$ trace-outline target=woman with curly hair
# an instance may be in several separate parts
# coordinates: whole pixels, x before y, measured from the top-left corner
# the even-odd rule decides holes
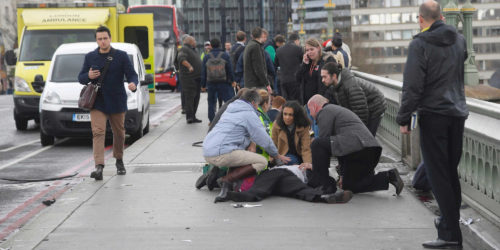
[[[287,164],[291,165],[296,164],[304,167],[312,164],[311,147],[310,149],[311,141],[309,132],[310,128],[310,122],[304,109],[297,101],[287,101],[284,105],[282,110],[276,119],[272,129],[272,139],[281,155],[287,155],[292,160]]]

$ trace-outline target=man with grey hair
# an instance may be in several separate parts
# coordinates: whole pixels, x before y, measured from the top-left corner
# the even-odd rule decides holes
[[[182,90],[185,107],[186,118],[187,124],[203,122],[195,117],[199,103],[201,86],[200,84],[201,72],[202,67],[200,59],[195,50],[196,46],[196,41],[194,37],[188,35],[182,40],[183,46],[178,53],[177,57],[180,67],[179,71],[180,75],[180,80],[182,83]]]
[[[227,194],[233,182],[245,178],[265,169],[267,165],[267,159],[262,155],[252,152],[246,150],[252,141],[260,146],[274,158],[280,160],[285,163],[289,162],[289,158],[279,154],[277,149],[261,122],[256,112],[261,97],[255,89],[250,89],[244,93],[240,99],[235,101],[229,105],[214,128],[208,133],[204,140],[203,146],[204,156],[207,162],[215,166],[223,166],[231,168],[227,175],[221,178],[217,181],[221,189],[220,194],[216,197],[215,202],[227,201]]]
[[[439,206],[441,216],[433,220],[439,236],[436,240],[423,243],[424,248],[433,248],[462,249],[462,237],[459,223],[461,200],[461,190],[458,175],[458,165],[461,160],[464,128],[464,124],[468,114],[464,90],[464,62],[467,58],[466,43],[464,37],[458,33],[455,27],[443,23],[439,4],[434,1],[426,1],[420,6],[418,18],[421,32],[414,37],[409,46],[409,51],[403,77],[402,101],[397,118],[401,133],[410,134],[409,126],[413,112],[417,111],[422,155],[424,160],[426,173],[436,200]]]
[[[345,189],[357,193],[368,192],[380,190],[387,190],[390,184],[394,185],[397,196],[401,193],[404,185],[396,169],[374,173],[374,169],[378,163],[381,154],[382,148],[374,137],[358,116],[351,111],[338,105],[328,104],[329,100],[319,94],[312,96],[307,104],[311,115],[317,122],[319,129],[319,137],[314,140],[311,145],[313,178],[309,181],[309,185],[314,186],[322,186],[326,193],[333,193],[337,190],[335,180],[329,176],[330,157],[334,156],[338,158],[340,169],[341,182],[340,186]]]

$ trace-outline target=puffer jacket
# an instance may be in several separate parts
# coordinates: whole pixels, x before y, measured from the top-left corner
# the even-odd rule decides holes
[[[386,104],[384,95],[371,83],[363,79],[354,76],[351,71],[347,69],[343,69],[341,72],[340,82],[334,87],[335,91],[334,93],[335,99],[339,105],[348,109],[355,113],[362,121],[366,126],[371,119],[379,118],[385,111]]]
[[[222,115],[220,119],[213,129],[208,133],[204,140],[203,146],[204,156],[207,157],[213,157],[229,153],[235,150],[246,150],[250,143],[252,141],[264,149],[269,155],[274,157],[278,155],[278,151],[266,130],[262,124],[253,106],[248,102],[241,100],[236,100],[228,106],[226,110]]]
[[[457,32],[455,28],[440,20],[434,22],[427,31],[417,34],[409,45],[409,51],[403,77],[402,103],[396,120],[399,125],[404,126],[410,123],[412,112],[417,111],[421,115],[428,113],[459,117],[468,117],[468,109],[466,103],[464,89],[464,62],[467,58],[466,42],[463,36]]]

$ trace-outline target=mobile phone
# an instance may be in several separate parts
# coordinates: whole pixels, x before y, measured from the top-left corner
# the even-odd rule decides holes
[[[100,72],[100,67],[96,65],[92,65],[91,68],[93,70],[99,70]]]
[[[412,112],[410,124],[408,127],[408,130],[411,131],[417,128],[418,122],[418,115],[415,111],[413,114]]]

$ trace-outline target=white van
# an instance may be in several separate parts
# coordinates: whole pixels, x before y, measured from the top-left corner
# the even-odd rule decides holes
[[[43,146],[54,144],[54,138],[73,137],[91,137],[90,112],[78,108],[78,101],[80,92],[83,87],[78,80],[78,75],[83,65],[84,59],[86,54],[96,49],[98,45],[94,42],[86,42],[84,43],[75,43],[63,44],[57,48],[52,58],[52,61],[44,88],[40,100],[40,139]],[[149,97],[148,84],[153,83],[153,76],[150,74],[146,75],[142,56],[139,49],[135,44],[123,43],[111,43],[112,47],[126,52],[129,56],[138,75],[139,85],[136,92],[133,92],[128,89],[126,80],[124,77],[124,88],[126,89],[128,110],[125,119],[125,125],[126,133],[130,135],[134,141],[140,138],[149,131]],[[111,131],[108,124],[107,134],[109,135]]]

